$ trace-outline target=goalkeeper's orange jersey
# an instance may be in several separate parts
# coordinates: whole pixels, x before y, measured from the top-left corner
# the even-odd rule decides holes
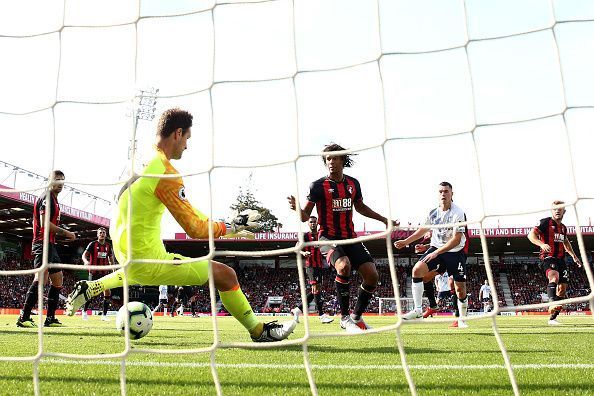
[[[115,215],[111,222],[110,233],[118,260],[121,264],[125,259],[154,258],[161,258],[166,251],[161,238],[161,220],[166,207],[188,235],[193,238],[208,238],[208,217],[192,206],[187,200],[185,194],[185,188],[181,177],[168,178],[146,177],[140,177],[131,183],[120,195]],[[166,175],[179,174],[161,150],[157,150],[156,154],[144,170],[142,174]],[[213,226],[214,238],[227,234],[224,222],[214,222]],[[130,233],[132,255],[128,256],[128,233]],[[131,211],[129,216],[128,209],[131,204]]]

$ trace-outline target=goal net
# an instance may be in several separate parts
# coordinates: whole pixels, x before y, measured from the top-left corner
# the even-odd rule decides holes
[[[366,205],[381,209],[386,217],[403,219],[402,227],[356,238],[358,242],[385,237],[394,297],[401,295],[394,261],[393,230],[418,228],[436,202],[434,186],[444,179],[454,183],[454,200],[467,210],[468,223],[479,230],[486,275],[494,295],[492,312],[467,319],[490,318],[513,393],[521,394],[514,369],[497,324],[496,315],[508,311],[551,307],[555,302],[500,308],[491,266],[490,247],[483,230],[513,216],[529,224],[557,198],[566,200],[568,224],[585,225],[594,199],[591,171],[591,127],[594,123],[594,59],[594,11],[587,1],[413,1],[301,0],[172,2],[146,1],[56,1],[3,2],[0,6],[0,49],[4,55],[0,70],[0,128],[5,132],[2,156],[18,164],[33,156],[40,173],[63,167],[71,184],[108,197],[131,177],[138,176],[153,141],[155,123],[135,123],[139,116],[123,117],[140,87],[158,85],[157,112],[178,105],[195,114],[193,146],[178,165],[195,205],[216,220],[227,211],[231,186],[241,185],[252,171],[263,195],[275,198],[274,213],[287,211],[284,196],[294,194],[302,207],[309,183],[325,172],[320,163],[321,147],[334,140],[359,156],[351,174],[361,180]],[[281,343],[266,345],[232,341],[220,335],[214,284],[210,275],[209,285],[212,304],[212,344],[194,348],[134,348],[127,334],[122,351],[111,354],[88,354],[75,348],[57,351],[46,348],[46,329],[39,325],[37,351],[27,356],[0,355],[0,362],[32,362],[33,393],[40,395],[40,365],[116,359],[121,393],[128,393],[127,373],[136,357],[146,354],[205,356],[216,394],[225,393],[219,373],[221,350],[277,348],[280,356],[290,344],[301,347],[304,376],[313,395],[319,394],[309,345],[323,343],[327,337],[346,337],[343,332],[314,333],[305,319],[303,334]],[[415,326],[399,316],[410,307],[410,299],[381,299],[381,313],[397,312],[393,323],[367,332],[394,334],[401,364],[393,369],[404,373],[410,394],[418,394],[401,333],[403,326]],[[276,256],[294,253],[309,245],[301,235],[295,248],[254,251],[215,250],[211,222],[209,250],[201,259],[210,260],[226,257]],[[16,277],[56,268],[78,269],[73,263],[49,264],[46,244],[43,265],[39,269],[0,270],[0,276]],[[590,289],[594,282],[580,227],[576,227],[577,251],[583,261]],[[306,282],[303,259],[297,254],[300,296],[306,306]],[[594,293],[568,299],[567,303],[587,302],[594,308]],[[284,227],[298,229],[302,222],[291,212]],[[39,305],[43,303],[43,284],[39,285]],[[127,269],[131,261],[113,267]],[[340,246],[353,240],[332,241]],[[130,300],[125,283],[124,302]],[[147,267],[160,262],[145,260]],[[356,225],[364,219],[355,215]]]
[[[397,307],[397,300],[394,298],[389,298],[383,297],[378,299],[378,311],[379,315],[383,315],[396,314],[398,310]],[[407,312],[412,310],[415,308],[414,304],[414,300],[411,298],[399,298],[401,310],[401,312]],[[423,305],[428,307],[428,300],[425,296],[423,299]]]

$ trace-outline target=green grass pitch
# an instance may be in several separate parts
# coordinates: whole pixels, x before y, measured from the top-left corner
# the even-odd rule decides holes
[[[448,329],[448,323],[437,323],[427,320],[422,323],[406,325],[401,329],[409,364],[419,395],[512,395],[510,382],[489,319],[469,321],[470,329]],[[527,395],[571,395],[594,394],[594,318],[561,316],[563,326],[548,327],[546,316],[498,317],[497,323],[513,364],[518,367],[515,371],[521,393]],[[309,355],[318,391],[322,395],[389,395],[410,393],[396,345],[396,333],[392,331],[386,333],[312,339],[309,344]],[[224,395],[305,395],[310,393],[301,346],[287,346],[277,349],[219,349],[216,353],[219,377]],[[208,353],[180,354],[132,353],[126,361],[127,393],[131,395],[211,395],[215,392]],[[82,361],[47,356],[39,364],[41,395],[108,395],[120,393],[120,362],[116,360]],[[124,338],[114,329],[114,319],[103,323],[97,316],[83,322],[80,318],[61,317],[66,327],[45,329],[43,343],[45,352],[88,354],[118,353],[124,350]],[[171,350],[209,347],[213,339],[211,318],[157,317],[150,335],[132,343],[134,348]],[[36,329],[20,329],[15,326],[16,316],[2,315],[0,319],[0,356],[32,356],[38,352],[38,337]],[[0,394],[33,394],[33,362],[0,361]],[[250,337],[233,318],[221,318],[218,323],[221,342],[248,342]],[[316,318],[311,317],[311,333],[326,333],[338,331],[338,322],[323,326]],[[371,317],[366,321],[374,327],[394,323],[394,317]],[[305,327],[301,322],[292,338],[303,336]]]

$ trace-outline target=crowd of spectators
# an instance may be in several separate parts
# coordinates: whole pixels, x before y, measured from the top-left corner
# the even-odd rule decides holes
[[[514,305],[538,304],[548,300],[546,292],[548,281],[539,265],[533,261],[520,261],[506,264],[504,270],[507,274],[508,279]],[[590,290],[585,272],[583,268],[578,268],[568,257],[569,280],[567,291],[567,297],[574,297],[588,295]],[[579,311],[587,309],[588,303],[584,303],[564,305],[564,308],[568,310],[575,310]]]
[[[27,290],[33,279],[34,275],[30,274],[20,275],[0,276],[0,308],[22,308]],[[33,268],[32,260],[24,259],[15,254],[7,253],[0,263],[0,270],[7,271],[27,270]],[[64,271],[63,290],[68,291],[72,290],[76,280],[72,273],[68,271]],[[58,309],[60,309],[64,306],[65,300],[60,298]],[[49,285],[47,285],[43,296],[47,296]]]
[[[259,266],[235,267],[242,289],[256,312],[272,311],[277,312],[288,312],[301,302],[298,272],[295,268],[275,268]],[[543,302],[543,293],[546,297],[546,277],[534,262],[508,262],[493,267],[493,277],[500,306],[506,306],[503,290],[500,283],[500,272],[506,273],[514,305],[534,304]],[[21,308],[27,289],[31,282],[33,275],[0,275],[0,308]],[[468,265],[468,278],[469,310],[479,311],[484,308],[478,297],[479,289],[487,278],[484,265]],[[585,271],[570,264],[570,281],[568,287],[568,297],[587,295],[590,291]],[[337,308],[335,296],[334,273],[332,269],[328,269],[321,285],[325,312],[334,313]],[[389,266],[378,264],[379,282],[375,296],[393,298],[394,294]],[[32,268],[32,262],[8,253],[0,263],[0,270],[19,270]],[[195,287],[193,293],[197,312],[210,312],[210,295],[207,287]],[[406,291],[410,281],[410,267],[396,267],[396,274],[400,287],[400,297],[406,297]],[[82,275],[65,269],[64,276],[63,297],[72,290],[74,283]],[[351,310],[356,302],[356,298],[361,280],[357,273],[351,277]],[[267,306],[267,299],[272,296],[283,297],[282,306],[271,309]],[[374,298],[368,308],[368,312],[378,312],[379,299]],[[587,310],[587,303],[567,305],[570,310]],[[100,310],[102,299],[98,298],[91,303],[91,309]],[[65,300],[61,298],[59,308],[63,308]]]

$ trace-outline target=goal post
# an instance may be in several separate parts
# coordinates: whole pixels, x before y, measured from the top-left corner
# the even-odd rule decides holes
[[[379,297],[379,306],[378,315],[388,315],[397,313],[396,304],[396,299],[393,297]],[[400,298],[402,312],[408,312],[414,308],[414,302],[413,298]],[[425,296],[423,299],[423,305],[428,304],[428,300]]]

